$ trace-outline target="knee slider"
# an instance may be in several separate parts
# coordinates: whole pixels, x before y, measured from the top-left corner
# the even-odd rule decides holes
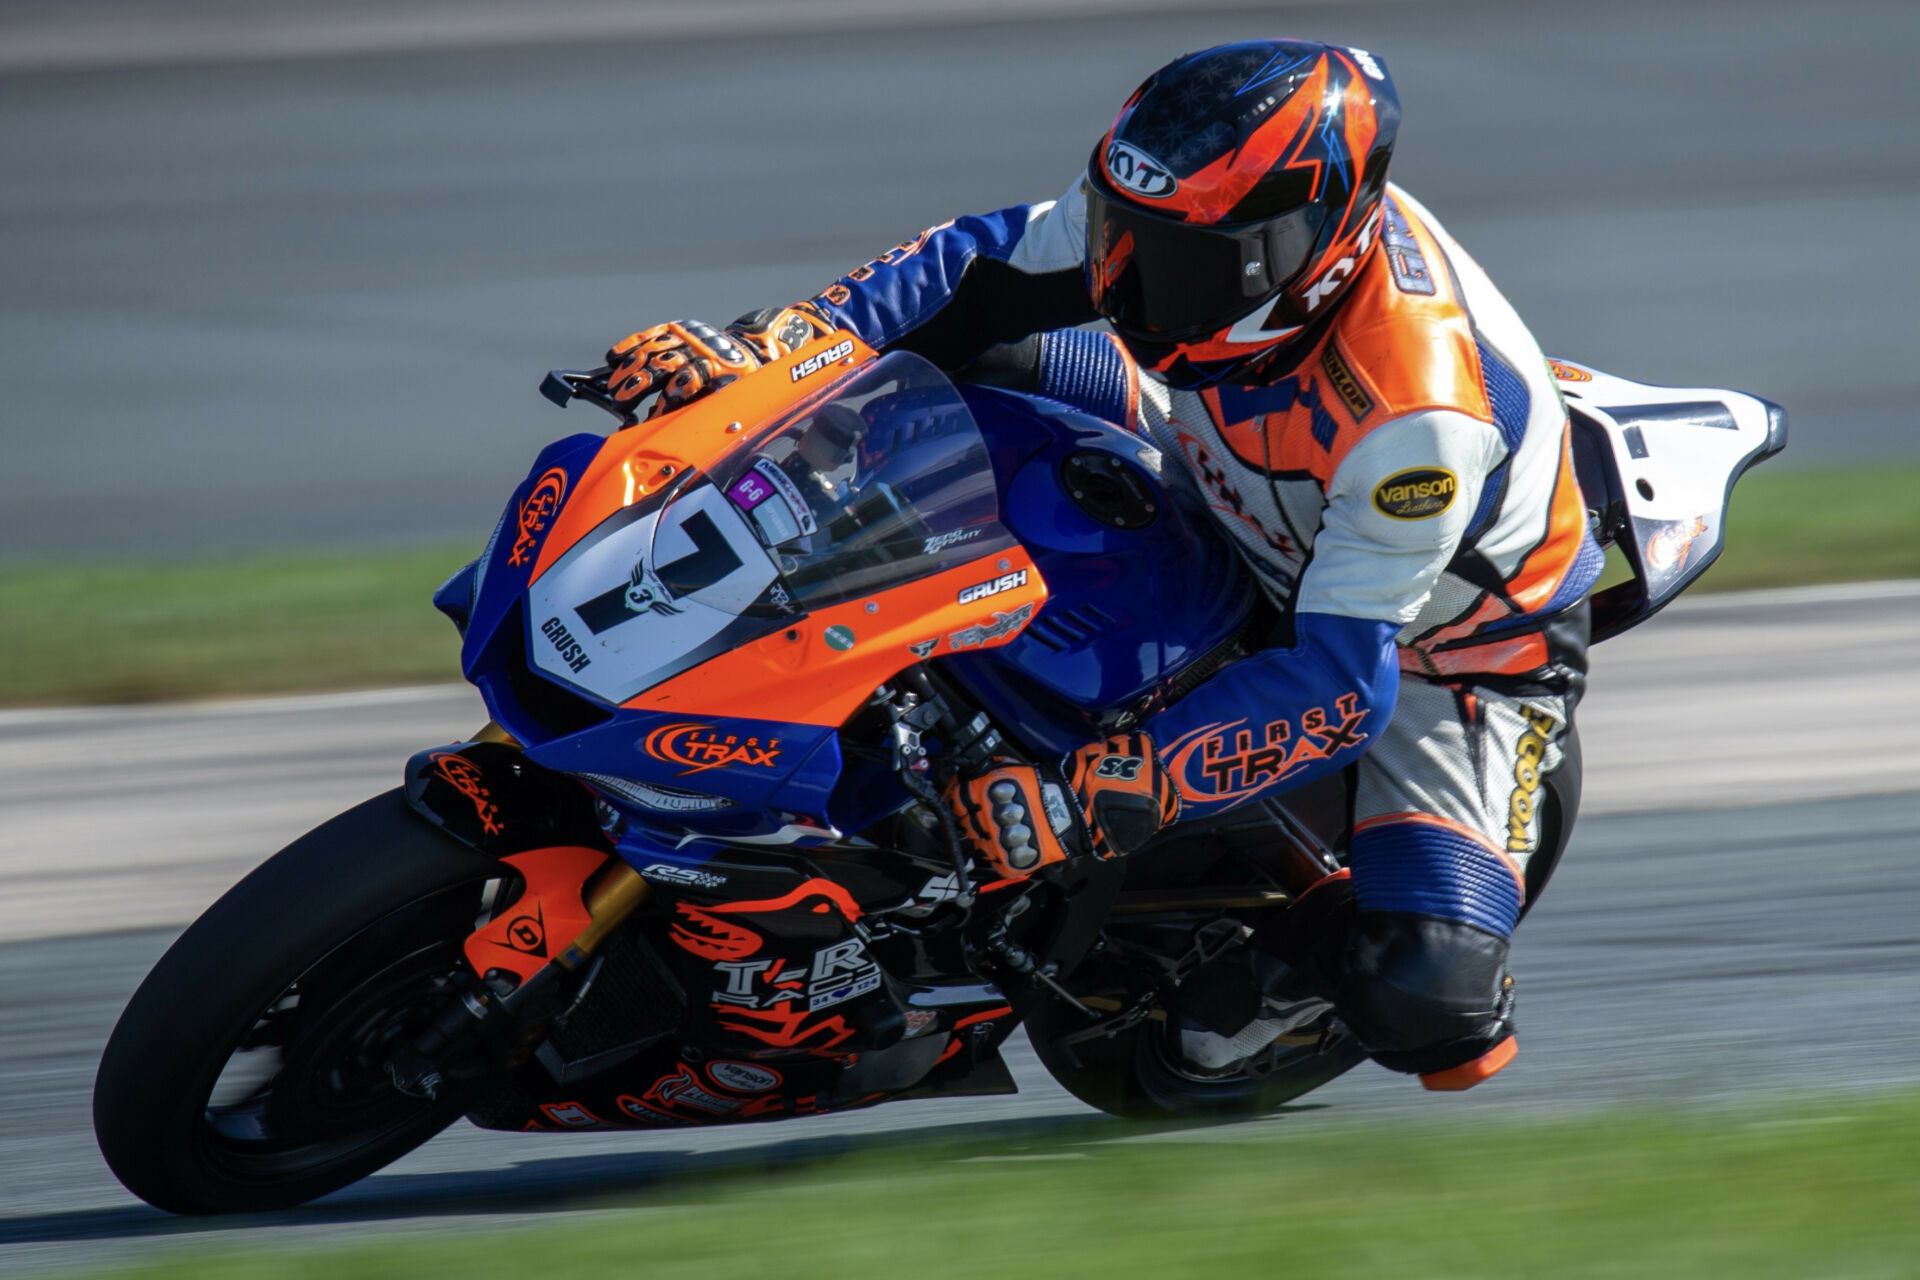
[[[1423,1074],[1445,1071],[1481,1057],[1511,1035],[1512,985],[1507,971],[1508,939],[1463,922],[1399,912],[1359,911],[1333,1000],[1340,1014],[1377,1061],[1392,1070]]]

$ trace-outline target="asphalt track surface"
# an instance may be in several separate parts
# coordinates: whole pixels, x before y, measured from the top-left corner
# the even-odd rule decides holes
[[[1591,799],[1565,864],[1516,941],[1523,1052],[1515,1066],[1472,1094],[1436,1096],[1367,1066],[1312,1096],[1313,1109],[1188,1137],[1215,1139],[1386,1114],[1404,1122],[1460,1114],[1505,1115],[1645,1103],[1693,1105],[1836,1090],[1908,1087],[1920,1080],[1920,950],[1911,923],[1920,913],[1919,679],[1895,660],[1920,642],[1920,587],[1901,584],[1685,601],[1633,634],[1596,650],[1594,689],[1581,713]],[[100,1163],[89,1133],[88,1098],[97,1052],[127,996],[185,919],[258,857],[325,815],[391,783],[406,751],[462,735],[478,712],[468,691],[434,690],[207,707],[0,715],[0,898],[7,902],[0,963],[0,1273],[90,1267],[212,1246],[301,1247],[392,1233],[562,1222],[621,1192],[700,1197],[705,1180],[747,1164],[804,1167],[861,1147],[922,1140],[951,1126],[1018,1139],[1040,1154],[1129,1137],[1054,1087],[1020,1043],[1010,1057],[1023,1091],[1014,1097],[906,1104],[850,1115],[682,1135],[491,1135],[460,1125],[388,1171],[299,1212],[215,1223],[173,1221],[131,1200]]]
[[[1903,0],[1722,4],[1712,0],[1494,1],[1314,4],[1010,21],[899,26],[903,5],[834,0],[838,18],[804,30],[822,0],[790,0],[786,26],[766,35],[744,17],[719,35],[668,22],[637,38],[631,21],[569,46],[395,52],[189,65],[111,66],[0,76],[0,558],[83,552],[154,555],[290,544],[469,538],[476,543],[540,444],[573,426],[533,395],[542,370],[587,362],[628,329],[685,314],[718,319],[811,292],[849,267],[944,217],[1058,194],[1137,79],[1175,52],[1280,28],[1370,47],[1390,61],[1407,109],[1396,173],[1480,256],[1552,352],[1649,381],[1747,388],[1790,406],[1796,429],[1787,464],[1916,455],[1910,293],[1920,268],[1912,221],[1920,164],[1910,125],[1920,103],[1920,7]],[[127,4],[15,2],[9,12],[121,32]],[[63,46],[109,62],[117,46],[82,33]],[[861,32],[859,2],[892,18]]]

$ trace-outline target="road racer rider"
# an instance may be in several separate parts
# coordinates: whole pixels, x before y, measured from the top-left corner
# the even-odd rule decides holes
[[[839,280],[810,301],[745,317],[724,331],[687,321],[634,334],[612,350],[614,394],[668,410],[831,328],[851,329],[877,349],[910,349],[953,371],[1050,395],[1134,426],[1183,465],[1283,616],[1273,646],[1226,667],[1128,734],[1083,748],[1054,771],[1009,762],[949,787],[949,801],[979,855],[1005,868],[1009,842],[1072,840],[1040,819],[1043,780],[1061,779],[1081,802],[1082,838],[1097,857],[1129,853],[1175,818],[1203,816],[1351,767],[1354,827],[1347,870],[1312,887],[1256,939],[1259,978],[1217,972],[1182,1003],[1187,1054],[1202,1069],[1228,1069],[1330,1002],[1380,1063],[1442,1089],[1471,1087],[1514,1056],[1509,936],[1556,860],[1578,806],[1579,760],[1571,717],[1584,683],[1588,592],[1602,564],[1573,471],[1565,410],[1540,349],[1508,302],[1430,213],[1387,179],[1400,105],[1381,58],[1366,51],[1291,39],[1216,46],[1169,63],[1133,94],[1064,197],[937,225]],[[1101,318],[1112,335],[1068,329]]]

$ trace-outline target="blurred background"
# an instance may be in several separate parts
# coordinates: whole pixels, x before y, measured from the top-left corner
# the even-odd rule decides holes
[[[1911,589],[1817,585],[1920,576],[1920,361],[1915,361],[1920,7],[1908,1],[1472,0],[1153,4],[1140,0],[381,0],[0,0],[0,705],[118,704],[240,693],[375,687],[457,679],[453,634],[424,595],[482,543],[508,492],[547,440],[603,425],[589,409],[562,416],[534,392],[546,368],[592,365],[619,335],[667,318],[715,320],[801,297],[935,221],[1060,194],[1135,83],[1177,53],[1249,35],[1296,34],[1369,48],[1390,66],[1406,110],[1394,172],[1487,267],[1552,354],[1656,384],[1740,387],[1788,407],[1792,444],[1734,500],[1732,549],[1705,587],[1815,587],[1660,621],[1598,660],[1614,691],[1593,701],[1595,814],[1710,810],[1735,798],[1799,805],[1731,827],[1708,811],[1677,827],[1624,815],[1593,838],[1615,854],[1582,900],[1573,873],[1537,926],[1564,1045],[1529,1095],[1733,1097],[1735,1059],[1781,1088],[1912,1082],[1911,830],[1920,744],[1909,722],[1920,615]],[[118,1002],[180,923],[253,859],[394,773],[406,751],[471,729],[467,694],[426,691],[290,711],[0,712],[0,866],[17,918],[0,937],[0,1017],[14,1046],[0,1094],[18,1143],[0,1168],[0,1237],[36,1266],[132,1255],[143,1237],[83,1139],[85,1078]],[[1674,913],[1636,940],[1701,986],[1661,1012],[1582,976],[1623,959],[1603,912],[1652,894]],[[1773,915],[1837,830],[1872,876],[1817,926]],[[1620,1057],[1650,1021],[1690,1047],[1640,1090]],[[79,818],[104,757],[140,798]],[[1717,839],[1722,856],[1674,885],[1660,853]],[[103,918],[96,885],[137,865],[152,874]],[[1873,1008],[1823,1004],[1838,975],[1859,979]],[[75,964],[74,1012],[32,991]],[[279,798],[234,800],[235,779],[259,775]],[[1738,857],[1767,830],[1769,880]],[[1841,1051],[1865,1022],[1882,1029],[1864,1059]],[[1729,911],[1726,884],[1745,875],[1753,900]],[[380,1202],[451,1187],[426,1176]],[[1857,947],[1843,959],[1821,948],[1850,929]],[[102,954],[86,938],[137,924]]]

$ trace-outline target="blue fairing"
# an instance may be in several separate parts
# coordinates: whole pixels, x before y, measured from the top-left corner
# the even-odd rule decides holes
[[[1114,720],[1234,634],[1249,618],[1256,592],[1238,556],[1226,545],[1198,500],[1179,482],[1163,483],[1159,454],[1140,436],[1047,399],[971,386],[963,393],[988,444],[1002,497],[1002,518],[1037,561],[1050,598],[1026,632],[1005,648],[941,659],[940,668],[968,689],[996,721],[1039,754],[1064,754],[1111,730]],[[1069,455],[1087,448],[1119,457],[1159,492],[1152,524],[1132,530],[1104,526],[1078,507],[1062,482],[1061,465]]]
[[[1050,594],[1021,637],[1001,648],[933,660],[1008,732],[1036,755],[1061,755],[1100,735],[1248,622],[1257,595],[1239,559],[1215,531],[1201,503],[1178,483],[1163,483],[1158,453],[1140,436],[1051,400],[986,388],[966,388],[963,396],[985,439],[1000,501],[1001,520],[1032,554]],[[815,726],[617,708],[543,677],[527,660],[526,590],[552,519],[542,517],[544,492],[569,492],[606,441],[599,435],[577,435],[544,449],[511,499],[486,552],[436,592],[436,602],[463,630],[462,667],[502,727],[525,745],[532,763],[583,778],[624,816],[620,853],[639,864],[663,859],[696,865],[730,839],[801,845],[861,829],[907,802],[888,760],[868,751],[844,758],[837,730]],[[1061,464],[1083,451],[1110,457],[1135,473],[1145,515],[1143,527],[1121,528],[1100,522],[1074,505]],[[902,469],[934,481],[951,442],[912,417],[905,399],[892,406],[920,436],[889,446],[899,459],[926,457]]]

